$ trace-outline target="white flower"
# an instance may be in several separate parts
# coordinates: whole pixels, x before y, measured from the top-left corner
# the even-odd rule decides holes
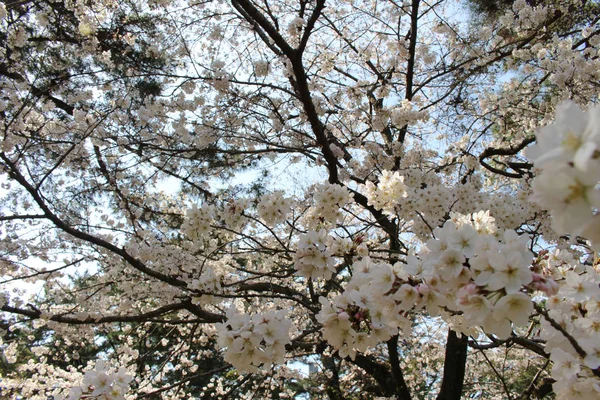
[[[494,268],[494,273],[489,277],[488,289],[493,291],[503,289],[508,293],[515,293],[519,291],[523,285],[529,284],[533,279],[533,274],[528,268],[528,264],[523,258],[521,254],[513,252],[511,253],[505,252],[508,254],[502,253],[492,253],[489,258],[490,265]]]
[[[504,296],[497,301],[494,308],[494,313],[498,313],[498,318],[505,318],[510,320],[517,325],[524,326],[528,324],[530,315],[532,314],[534,309],[531,298],[526,294],[519,292],[520,293],[515,293]]]
[[[559,380],[553,384],[553,388],[556,394],[556,398],[562,400],[597,400],[600,395],[600,386],[595,378],[579,377],[573,377],[569,379],[565,379]]]
[[[440,256],[436,263],[436,268],[438,268],[442,279],[447,280],[458,277],[462,271],[463,265],[466,260],[462,253],[456,250],[450,249],[446,249]]]
[[[465,224],[458,229],[454,234],[449,236],[447,240],[449,246],[454,249],[460,251],[466,257],[471,257],[475,254],[475,250],[477,245],[479,236],[473,227]]]
[[[476,229],[478,233],[482,234],[493,233],[496,231],[495,220],[490,214],[489,210],[485,211],[481,211],[472,214],[473,224],[474,228]]]
[[[560,348],[554,348],[551,353],[550,359],[553,363],[552,372],[552,376],[556,379],[569,379],[576,376],[580,371],[580,364],[577,358],[574,357]]]
[[[354,339],[354,347],[357,351],[361,352],[365,352],[369,347],[374,347],[377,343],[377,337],[372,336],[365,332],[358,332]]]
[[[572,102],[565,102],[557,107],[555,121],[537,132],[537,143],[529,148],[526,153],[533,161],[535,167],[542,170],[533,181],[531,200],[550,211],[553,221],[553,228],[560,234],[568,233],[572,235],[589,236],[593,249],[600,249],[600,230],[597,223],[592,223],[600,206],[600,190],[598,186],[600,179],[600,107],[591,107],[585,112]]]
[[[309,212],[307,219],[311,227],[321,226],[324,224],[333,224],[342,218],[340,209],[352,201],[352,195],[347,188],[336,184],[323,183],[313,186],[314,193],[313,197],[314,201],[314,205]]]
[[[484,286],[488,285],[492,276],[494,272],[494,267],[490,264],[489,259],[487,253],[483,253],[476,256],[469,260],[469,263],[473,272],[473,276],[475,284],[479,286]]]
[[[368,204],[373,206],[378,209],[380,209],[393,216],[395,207],[403,198],[407,196],[406,187],[404,183],[404,177],[400,175],[398,171],[392,172],[384,170],[377,185],[369,181],[364,186],[368,200]]]
[[[576,302],[582,302],[592,297],[598,290],[598,284],[591,279],[591,274],[584,274],[580,275],[573,271],[567,271],[566,275],[565,284],[560,288],[559,295],[571,299]]]
[[[392,297],[398,302],[399,302],[398,307],[402,310],[409,310],[415,304],[419,297],[417,290],[412,286],[408,284],[403,284]]]
[[[286,313],[273,311],[255,315],[251,319],[249,315],[242,314],[232,307],[226,312],[227,322],[216,325],[218,335],[217,344],[226,348],[224,359],[240,371],[247,372],[255,372],[260,368],[270,368],[272,363],[283,363],[285,352],[285,345],[290,342],[289,331],[291,324],[286,318]]]
[[[287,30],[290,35],[295,36],[299,34],[300,33],[305,22],[302,18],[297,17],[292,20],[288,26]]]
[[[477,324],[481,324],[490,313],[491,315],[493,307],[486,297],[478,294],[472,295],[463,294],[465,295],[458,295],[457,304],[464,313],[465,319]]]
[[[90,377],[90,383],[94,388],[92,395],[97,396],[105,393],[109,390],[111,386],[113,381],[112,377],[105,372],[98,372]]]
[[[392,267],[388,264],[379,264],[377,268],[373,268],[371,279],[371,284],[375,289],[379,293],[384,294],[390,291],[396,279]]]
[[[486,333],[491,334],[497,335],[500,339],[504,340],[508,338],[512,333],[512,329],[511,322],[503,315],[494,312],[487,315],[484,320],[482,326]]]
[[[83,389],[80,387],[74,387],[69,390],[69,398],[68,396],[67,400],[76,400],[80,399],[83,394]]]
[[[350,334],[349,332],[352,330],[350,321],[347,313],[343,312],[344,313],[333,315],[324,325],[323,334],[323,338],[332,346],[337,349],[341,348],[346,340]]]
[[[186,210],[186,215],[183,223],[181,227],[182,232],[192,241],[200,240],[209,237],[209,235],[212,230],[211,224],[214,218],[215,210],[214,206],[204,203],[199,209],[195,204],[193,207]]]
[[[596,214],[588,219],[581,229],[581,236],[590,240],[591,242],[591,246],[596,252],[600,252],[600,214]]]
[[[112,385],[104,394],[107,400],[123,400],[125,399],[124,395],[124,391],[122,387],[117,385]]]
[[[438,293],[433,287],[426,284],[420,284],[417,289],[421,297],[418,306],[420,307],[424,307],[427,311],[432,317],[436,317],[440,315],[440,307],[445,306],[445,298]]]
[[[598,124],[600,109],[591,107],[587,112],[583,112],[574,102],[568,101],[559,105],[556,110],[556,117],[553,123],[541,129],[536,133],[537,143],[525,152],[539,169],[555,163],[566,163],[573,162],[576,168],[586,171],[593,156],[600,143],[600,128]]]
[[[130,383],[133,379],[133,376],[129,375],[127,369],[123,367],[120,367],[117,373],[112,375],[115,383],[123,388],[127,388]]]
[[[284,197],[282,191],[276,191],[272,193],[263,195],[260,200],[257,207],[258,214],[268,226],[273,226],[283,221],[291,210],[292,203],[289,199]]]
[[[591,348],[589,347],[583,349],[586,351],[586,356],[584,359],[584,364],[589,368],[593,370],[594,370],[600,367],[600,345],[597,345]]]
[[[600,207],[600,192],[596,188],[598,180],[593,175],[571,168],[560,168],[560,166],[553,166],[544,171],[534,179],[532,186],[533,192],[531,199],[543,207],[551,211],[554,219],[554,227],[560,234],[580,229],[592,215],[591,207]]]

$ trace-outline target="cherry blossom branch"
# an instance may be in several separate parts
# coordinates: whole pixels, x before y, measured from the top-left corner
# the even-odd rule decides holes
[[[330,400],[344,400],[344,396],[342,394],[340,386],[339,375],[339,369],[335,362],[335,358],[331,356],[327,356],[323,355],[322,359],[323,365],[326,370],[330,372],[327,376],[326,392]]]
[[[410,30],[408,34],[409,38],[409,57],[407,61],[405,85],[406,94],[405,95],[405,99],[412,100],[416,58],[416,51],[418,28],[420,0],[412,0],[410,13],[411,21]],[[401,143],[403,138],[398,138]]]
[[[494,373],[494,374],[498,379],[501,383],[506,395],[508,400],[512,400],[512,396],[510,395],[510,391],[503,376],[499,373],[491,361],[483,350],[480,350],[481,353],[490,367]]]
[[[143,399],[148,397],[152,397],[160,393],[167,391],[185,384],[193,380],[203,377],[208,376],[212,376],[219,373],[223,372],[231,368],[231,366],[227,365],[226,366],[218,368],[208,371],[188,376],[171,385],[163,387],[153,391],[146,393],[138,395],[136,399]]]
[[[180,287],[186,287],[187,283],[181,280],[161,273],[149,268],[142,262],[138,259],[132,256],[123,249],[116,246],[111,243],[85,232],[83,232],[69,225],[52,212],[42,197],[34,187],[26,180],[17,167],[4,153],[0,153],[0,158],[8,167],[8,173],[10,177],[18,182],[30,195],[43,212],[47,219],[51,221],[55,226],[67,233],[77,238],[99,246],[121,257],[137,270],[154,278],[173,286]]]
[[[538,396],[536,397],[541,398],[544,396],[540,396],[539,389],[542,389],[540,388],[536,388],[536,383],[539,378],[549,364],[551,360],[546,360],[546,361],[542,367],[540,368],[532,379],[527,389],[526,390],[519,399],[524,399],[522,400],[530,399],[531,395],[535,392]],[[546,383],[545,383],[541,386],[543,387]]]
[[[33,85],[29,85],[30,89],[32,95],[36,97],[43,97],[53,102],[56,106],[58,108],[64,111],[68,114],[73,115],[75,108],[71,105],[67,103],[63,100],[56,97],[52,95],[49,89],[44,90],[37,87]],[[26,78],[19,74],[14,72],[10,72],[3,63],[0,63],[0,75],[5,76],[9,78],[14,79],[20,82],[26,82]]]
[[[549,353],[546,353],[545,348],[541,344],[546,342],[540,339],[536,340],[530,339],[526,337],[513,335],[506,340],[500,340],[490,335],[488,337],[492,342],[485,344],[480,344],[475,340],[468,340],[468,346],[477,350],[484,350],[496,348],[504,345],[509,346],[513,343],[517,344],[545,358],[549,358]]]
[[[245,291],[268,292],[283,294],[287,296],[287,298],[292,299],[298,302],[308,309],[314,312],[319,310],[313,306],[310,301],[306,296],[299,292],[291,288],[283,286],[269,282],[258,282],[256,283],[247,283],[239,285],[237,291],[241,292]]]
[[[83,257],[56,268],[47,270],[41,271],[27,275],[22,276],[18,276],[13,278],[0,281],[0,285],[18,280],[24,280],[44,275],[49,275],[62,270],[68,268],[81,262],[85,260]]]
[[[357,353],[354,361],[349,358],[345,359],[359,367],[371,376],[378,384],[381,390],[383,396],[393,396],[396,392],[397,386],[392,373],[384,364],[378,362],[371,357],[358,353]]]
[[[312,13],[307,22],[301,39],[299,45],[296,50],[297,52],[302,53],[304,52],[310,36],[314,28],[316,22],[320,16],[325,6],[325,0],[317,0],[315,7]]]
[[[577,353],[580,357],[584,358],[587,354],[583,349],[577,342],[573,336],[568,333],[562,326],[549,316],[548,312],[540,306],[534,302],[534,307],[536,311],[540,314],[549,322],[552,327],[560,332],[569,342],[573,348]]]
[[[124,315],[96,316],[88,315],[83,318],[71,317],[64,315],[54,315],[47,318],[43,316],[43,312],[37,309],[31,310],[24,309],[7,305],[3,305],[1,310],[5,312],[26,316],[32,319],[45,319],[56,322],[74,325],[96,324],[122,322],[145,322],[173,311],[186,310],[190,311],[190,302],[181,302],[175,303],[161,307],[149,312],[135,315]],[[222,321],[223,317],[217,314],[209,313],[205,311],[201,313],[203,323],[212,323]]]

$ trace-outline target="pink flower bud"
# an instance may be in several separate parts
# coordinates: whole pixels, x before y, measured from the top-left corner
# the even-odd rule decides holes
[[[465,290],[466,294],[470,296],[470,295],[474,295],[478,293],[478,287],[474,283],[470,283],[462,288]]]

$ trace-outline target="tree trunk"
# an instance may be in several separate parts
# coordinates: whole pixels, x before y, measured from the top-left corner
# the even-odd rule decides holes
[[[466,368],[467,350],[467,336],[460,334],[460,338],[455,331],[449,329],[446,347],[443,379],[441,388],[436,400],[460,400],[461,396]]]

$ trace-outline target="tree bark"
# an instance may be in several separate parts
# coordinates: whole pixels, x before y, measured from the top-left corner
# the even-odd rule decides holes
[[[460,336],[454,331],[449,328],[446,347],[444,367],[444,371],[441,388],[436,400],[460,400],[463,388],[464,379],[466,368],[466,364],[468,344],[468,337],[462,334]]]

